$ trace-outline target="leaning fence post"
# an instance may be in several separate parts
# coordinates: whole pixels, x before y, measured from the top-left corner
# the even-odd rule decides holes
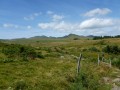
[[[110,64],[109,65],[111,69],[111,59],[109,57]]]
[[[104,53],[102,53],[102,60],[104,63]]]
[[[98,53],[98,67],[100,64],[100,57]]]
[[[77,74],[79,74],[80,70],[80,63],[82,58],[82,54],[80,54],[80,57],[78,59],[77,70]]]

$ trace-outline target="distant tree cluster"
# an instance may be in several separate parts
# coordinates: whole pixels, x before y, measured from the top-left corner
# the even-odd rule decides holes
[[[101,39],[114,38],[120,38],[120,35],[116,35],[118,36],[95,36],[94,35],[93,40]]]

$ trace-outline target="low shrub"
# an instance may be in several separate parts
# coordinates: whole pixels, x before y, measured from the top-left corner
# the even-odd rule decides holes
[[[72,40],[79,40],[79,38],[75,38]]]
[[[23,59],[23,61],[32,60],[38,57],[39,58],[44,58],[42,54],[43,53],[37,53],[35,50],[35,48],[28,46],[19,45],[15,44],[11,44],[6,46],[2,49],[2,53],[4,53],[7,57],[12,59],[15,58]]]
[[[112,65],[118,67],[120,70],[120,56],[118,57],[113,59],[112,61]]]
[[[115,54],[119,54],[120,52],[120,47],[119,47],[116,45],[110,45],[112,46],[108,45],[107,46],[103,48],[103,52]]]
[[[26,90],[28,87],[25,81],[24,80],[21,80],[16,82],[15,83],[13,87],[14,87],[14,90]]]
[[[74,86],[72,87],[73,88],[73,90],[98,90],[99,86],[100,86],[100,83],[99,83],[99,78],[97,74],[95,74],[94,72],[91,72],[90,70],[89,71],[81,71],[79,75],[76,79],[74,83]],[[73,88],[74,87],[74,88]]]
[[[91,47],[87,50],[91,51],[98,52],[101,50],[99,50],[95,47]]]
[[[103,40],[101,40],[96,44],[101,45],[106,45],[106,42]]]

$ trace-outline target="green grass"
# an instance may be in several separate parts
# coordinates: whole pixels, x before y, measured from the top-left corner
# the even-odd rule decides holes
[[[50,59],[50,58],[45,59],[47,60],[38,60],[26,62],[18,62],[4,63],[0,63],[0,89],[6,89],[10,87],[15,88],[14,86],[16,82],[18,82],[22,80],[25,82],[28,89],[37,90],[51,90],[55,89],[64,90],[70,87],[70,83],[69,80],[67,80],[69,77],[74,78],[76,66],[75,68],[75,64],[76,65],[75,61],[63,60],[59,60],[55,58]]]
[[[65,39],[57,40],[28,40],[24,40],[6,41],[6,43],[22,44],[22,45],[35,47],[34,48],[35,52],[41,52],[41,53],[44,57],[44,59],[37,58],[26,61],[20,60],[21,59],[15,57],[11,59],[7,57],[3,52],[2,54],[2,45],[5,45],[0,43],[0,90],[13,90],[21,90],[19,89],[26,90],[110,90],[112,86],[112,81],[109,82],[109,84],[106,84],[102,78],[104,77],[108,77],[111,79],[115,78],[119,74],[114,74],[114,71],[120,66],[118,62],[119,62],[119,55],[113,54],[104,53],[106,61],[107,62],[109,62],[109,57],[111,57],[112,61],[112,68],[109,68],[109,66],[101,62],[99,67],[97,63],[98,54],[102,55],[102,49],[107,45],[113,45],[115,44],[119,46],[120,44],[120,39],[115,39],[114,37],[114,39],[94,40],[80,39],[82,40],[72,40],[68,39],[64,40]],[[81,72],[78,77],[77,75],[76,70],[77,65],[77,61],[76,57],[79,56],[80,52],[83,55],[81,65]],[[63,58],[60,57],[63,56]]]

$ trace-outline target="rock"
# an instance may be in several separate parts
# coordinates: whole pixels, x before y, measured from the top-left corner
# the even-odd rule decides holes
[[[61,60],[62,59],[66,58],[64,56],[60,56]]]
[[[120,87],[116,85],[115,84],[114,82],[113,87],[111,90],[120,90]]]
[[[116,76],[119,78],[120,78],[120,75]]]
[[[104,82],[106,83],[110,82],[110,78],[108,77],[103,77]]]
[[[116,78],[113,80],[111,81],[115,83],[116,82],[120,82],[120,78]]]

